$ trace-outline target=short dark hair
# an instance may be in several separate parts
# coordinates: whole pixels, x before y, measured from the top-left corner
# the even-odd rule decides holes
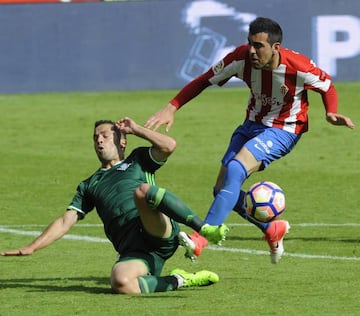
[[[95,122],[94,127],[95,128],[103,124],[108,124],[112,125],[112,130],[114,131],[117,138],[116,142],[120,142],[121,137],[121,133],[115,126],[115,122],[111,120],[103,119],[105,120],[99,120]]]
[[[100,125],[105,124],[110,124],[114,125],[115,123],[114,121],[110,120],[99,120],[95,122],[94,127],[95,128],[96,128]]]
[[[267,33],[268,35],[268,42],[272,45],[277,42],[281,43],[282,41],[282,34],[283,36],[282,30],[279,24],[275,21],[268,18],[263,17],[259,17],[257,18],[249,24],[249,33],[250,35],[254,35],[258,33]]]

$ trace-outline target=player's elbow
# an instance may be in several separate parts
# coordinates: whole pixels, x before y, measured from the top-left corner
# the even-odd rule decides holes
[[[175,140],[176,139],[171,138],[168,143],[167,145],[167,149],[166,151],[170,154],[175,151],[177,144]]]
[[[176,148],[177,144],[175,140],[173,138],[169,137],[166,142],[163,143],[160,149],[160,150],[164,155],[168,156],[174,152]]]

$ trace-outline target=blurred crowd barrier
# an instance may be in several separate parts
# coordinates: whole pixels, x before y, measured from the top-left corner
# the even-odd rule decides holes
[[[305,54],[332,75],[335,81],[360,81],[360,0],[339,1],[314,0],[240,1],[200,0],[194,1],[178,0],[114,1],[93,3],[93,0],[81,1],[62,1],[61,5],[57,3],[43,3],[51,0],[31,0],[38,3],[24,5],[25,0],[0,1],[5,4],[0,6],[0,35],[2,46],[0,53],[0,93],[61,91],[124,90],[178,88],[210,67],[236,46],[247,41],[248,23],[256,17],[265,15],[276,20],[282,25],[284,32],[283,46]],[[234,79],[229,83],[238,85],[239,81]]]

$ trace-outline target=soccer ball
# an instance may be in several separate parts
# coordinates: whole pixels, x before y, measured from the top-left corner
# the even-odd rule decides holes
[[[263,181],[254,184],[250,188],[246,194],[246,213],[255,219],[261,222],[269,222],[284,212],[286,203],[285,202],[285,195],[282,189],[276,184],[272,182],[267,181]]]

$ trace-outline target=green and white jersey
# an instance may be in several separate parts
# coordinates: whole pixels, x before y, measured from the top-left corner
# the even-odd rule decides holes
[[[75,210],[79,213],[81,220],[88,213],[95,208],[104,225],[104,229],[107,236],[116,248],[131,227],[131,221],[139,216],[134,200],[134,191],[140,184],[144,183],[155,184],[155,177],[154,172],[164,164],[164,162],[157,162],[152,158],[150,147],[138,147],[127,158],[109,169],[100,169],[78,185],[77,191],[68,208],[70,210]]]

